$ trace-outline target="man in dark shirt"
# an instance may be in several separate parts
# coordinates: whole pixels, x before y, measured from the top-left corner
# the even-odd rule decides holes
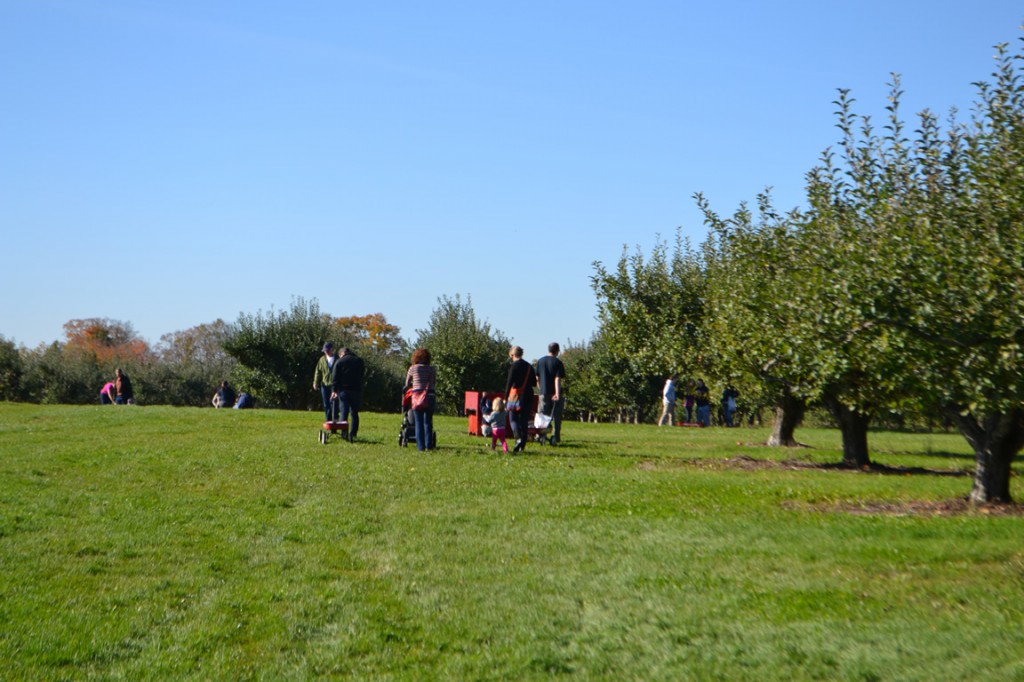
[[[560,431],[565,401],[562,384],[565,378],[565,371],[563,363],[558,357],[561,348],[557,342],[551,342],[548,347],[548,355],[540,359],[537,367],[539,392],[540,392],[539,410],[542,414],[552,417],[552,436],[549,442],[553,445],[557,445],[560,440]]]
[[[529,418],[533,403],[536,375],[531,364],[523,359],[523,349],[517,345],[510,349],[509,354],[512,361],[508,374],[505,389],[506,398],[511,400],[511,392],[514,387],[518,393],[519,408],[515,410],[510,408],[509,414],[513,432],[517,440],[512,453],[524,452],[529,433]]]
[[[698,379],[695,395],[697,422],[704,427],[710,426],[710,393],[708,388],[702,379]]]
[[[333,363],[332,374],[332,393],[331,398],[339,400],[341,420],[348,422],[348,438],[351,442],[358,434],[361,394],[365,371],[364,361],[350,349],[342,347],[339,351],[339,358]]]
[[[213,403],[216,408],[226,408],[230,409],[235,404],[236,396],[234,389],[229,384],[227,380],[224,380],[214,396]]]
[[[115,368],[115,387],[116,391],[115,404],[120,405],[129,405],[134,404],[134,396],[131,381],[127,374],[119,368]]]

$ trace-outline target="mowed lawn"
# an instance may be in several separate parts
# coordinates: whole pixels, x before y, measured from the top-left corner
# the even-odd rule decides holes
[[[797,433],[812,448],[784,451],[759,447],[768,429],[701,429],[566,423],[559,448],[532,445],[522,457],[490,453],[482,439],[467,436],[464,419],[437,418],[439,450],[426,454],[398,447],[399,415],[364,414],[359,443],[318,443],[318,413],[138,407],[53,407],[0,403],[0,680],[118,679],[267,680],[343,679],[465,680],[574,678],[592,680],[929,680],[1024,679],[1024,517],[997,513],[913,513],[913,503],[949,501],[968,493],[973,457],[958,434],[870,434],[874,461],[908,470],[901,475],[751,464],[750,458],[832,463],[841,459],[838,432],[806,429]],[[1015,476],[1012,494],[1024,500],[1024,487]]]

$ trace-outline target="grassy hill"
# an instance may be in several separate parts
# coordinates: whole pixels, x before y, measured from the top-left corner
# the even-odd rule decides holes
[[[359,443],[318,443],[318,413],[137,407],[49,407],[0,403],[0,657],[3,679],[545,679],[551,677],[618,680],[741,679],[763,680],[1024,679],[1024,517],[995,510],[956,511],[953,501],[969,492],[972,457],[960,436],[872,433],[873,458],[890,468],[883,473],[849,472],[822,465],[840,461],[839,433],[823,429],[797,432],[811,447],[789,452],[758,447],[767,431],[567,424],[558,449],[532,444],[524,456],[494,454],[465,432],[465,420],[438,417],[439,450],[424,454],[397,445],[398,415],[364,414]],[[1019,477],[1013,495],[1024,498]]]

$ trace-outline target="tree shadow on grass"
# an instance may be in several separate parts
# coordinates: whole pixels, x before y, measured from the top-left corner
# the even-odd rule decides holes
[[[871,450],[874,452],[887,455],[901,456],[935,457],[939,459],[962,460],[973,462],[975,458],[974,454],[970,453],[948,451],[942,450],[911,451],[891,450]],[[737,446],[752,448],[771,448],[776,450],[780,449],[773,446],[769,446],[763,442],[736,442]],[[814,449],[814,446],[802,443],[799,443],[789,448],[794,450],[807,449]]]
[[[1009,517],[1024,517],[1024,504],[1016,503],[973,503],[966,497],[947,500],[918,500],[894,502],[878,501],[849,502],[830,504],[806,504],[789,501],[781,503],[783,508],[795,511],[815,511],[825,513],[841,513],[859,516],[923,516],[927,517],[971,515]]]
[[[894,452],[890,454],[902,454],[916,456],[934,457],[936,458],[958,460],[967,460],[973,462],[975,458],[974,454],[960,452],[938,451],[928,451],[924,452]]]
[[[936,469],[924,467],[913,467],[893,466],[875,463],[863,467],[859,467],[841,462],[835,463],[820,463],[812,465],[814,469],[846,471],[874,474],[903,476],[912,475],[926,475],[942,477],[969,477],[973,475],[973,471],[969,469]]]
[[[833,462],[823,463],[800,459],[789,459],[783,460],[761,459],[741,455],[729,458],[700,459],[680,460],[684,463],[704,468],[755,470],[814,470],[887,475],[925,475],[945,477],[970,477],[973,472],[968,469],[934,469],[923,467],[910,467],[892,466],[874,463],[864,467],[859,467],[842,462]]]
[[[973,503],[966,497],[949,500],[919,500],[892,502],[876,501],[829,503],[816,504],[788,501],[781,504],[784,508],[797,511],[804,510],[832,513],[836,512],[858,515],[917,516],[949,516],[969,514],[1020,517],[1024,516],[1024,503]],[[812,470],[867,474],[908,476],[921,475],[948,477],[970,477],[974,472],[967,470],[933,469],[921,467],[896,467],[878,464],[861,467],[852,466],[844,463],[820,463],[803,460],[776,460],[758,459],[746,456],[739,456],[725,459],[700,459],[678,460],[675,466],[692,466],[705,469],[758,471],[765,470]],[[639,464],[640,469],[656,469],[664,464],[647,461]]]

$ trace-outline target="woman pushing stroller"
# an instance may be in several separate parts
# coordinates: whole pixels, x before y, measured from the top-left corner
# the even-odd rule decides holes
[[[431,435],[433,431],[433,415],[435,404],[436,376],[435,368],[431,364],[431,354],[427,348],[418,348],[412,353],[411,364],[407,372],[403,393],[408,390],[413,394],[412,411],[415,427],[415,434],[417,449],[422,452],[432,449]]]

